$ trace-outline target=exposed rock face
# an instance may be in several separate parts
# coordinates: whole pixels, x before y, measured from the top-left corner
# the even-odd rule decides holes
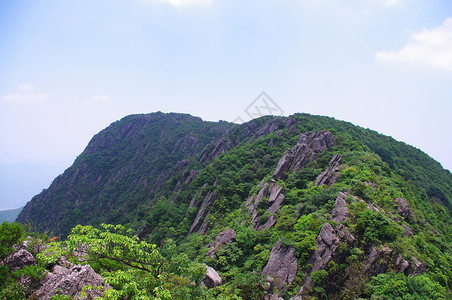
[[[10,271],[15,271],[27,266],[36,265],[36,262],[32,254],[28,252],[28,251],[24,249],[21,249],[9,255],[5,260],[1,262],[2,265],[6,265],[9,267]]]
[[[382,246],[380,250],[378,252],[375,247],[371,247],[369,251],[368,259],[367,263],[368,267],[367,272],[371,275],[369,276],[373,276],[380,273],[384,273],[388,269],[389,263],[390,262],[393,251],[394,250],[390,248],[385,246]]]
[[[317,153],[323,152],[327,149],[337,145],[332,134],[328,131],[319,131],[317,132],[312,132],[304,134],[301,134],[297,145],[285,152],[280,160],[276,169],[273,175],[274,179],[285,179],[285,174],[291,170],[294,173],[298,171],[308,163],[314,160]]]
[[[253,228],[259,231],[263,229],[270,228],[275,224],[277,220],[275,215],[282,205],[285,199],[285,196],[282,192],[282,187],[275,183],[272,182],[263,184],[261,188],[257,194],[250,197],[247,201],[246,205],[251,216],[251,221],[253,225]],[[259,205],[264,199],[268,199],[267,203],[263,204],[268,207],[267,212],[272,213],[267,219],[264,224],[260,222],[257,209]]]
[[[221,137],[220,139],[205,147],[205,149],[201,152],[199,160],[201,162],[206,162],[212,160],[212,159],[217,157],[221,154],[229,150],[235,146],[234,144],[229,138],[225,137]]]
[[[409,265],[410,265],[408,261],[404,260],[401,254],[399,253],[396,259],[396,266],[399,266],[398,272],[403,272],[403,273],[408,269]]]
[[[348,196],[348,193],[339,192],[339,193],[335,201],[335,206],[333,210],[332,209],[331,217],[332,221],[336,222],[337,223],[341,223],[345,221],[348,215],[347,202],[345,198]]]
[[[371,247],[369,251],[367,263],[367,272],[371,277],[380,273],[384,273],[388,270],[389,266],[393,266],[394,269],[404,273],[407,275],[416,275],[421,274],[426,270],[426,266],[422,263],[415,257],[411,257],[411,262],[404,259],[400,253],[397,253],[392,249],[386,246],[383,246],[377,251],[375,247]]]
[[[207,222],[206,224],[205,221],[210,213],[208,210],[213,203],[217,198],[218,196],[216,191],[209,191],[205,197],[201,205],[196,217],[191,226],[189,232],[190,233],[194,232],[198,227],[199,223],[204,218],[204,222],[207,226]],[[198,232],[202,234],[203,233],[198,231]]]
[[[259,126],[257,120],[253,120],[247,123],[243,133],[246,136],[253,137],[249,140],[262,137],[274,132],[284,127],[289,128],[289,132],[292,132],[296,130],[295,125],[300,122],[291,117],[286,118],[282,119],[282,118],[275,117],[263,126]]]
[[[405,232],[405,236],[409,238],[412,238],[410,237],[414,234],[413,233],[410,227],[402,223],[401,225]]]
[[[269,260],[267,264],[263,270],[263,274],[274,278],[275,282],[279,289],[281,289],[284,283],[292,283],[296,277],[297,269],[297,261],[295,253],[295,249],[291,247],[283,247],[279,240],[274,246],[271,251]]]
[[[350,233],[348,229],[341,224],[334,229],[329,223],[325,223],[322,227],[320,232],[316,240],[316,250],[311,256],[307,262],[307,264],[312,264],[312,268],[309,272],[309,274],[319,270],[326,269],[328,263],[332,260],[341,241],[351,244],[356,240]],[[306,287],[312,285],[311,277],[307,277],[302,287],[295,297],[290,299],[303,299],[296,297],[301,297]]]
[[[94,299],[94,297],[102,297],[104,292],[101,292],[109,287],[104,284],[103,277],[96,273],[94,271],[89,265],[82,266],[78,265],[72,267],[68,269],[58,265],[54,266],[52,271],[47,274],[42,281],[41,287],[32,294],[40,299],[50,299],[60,291],[60,293],[74,298],[80,296],[80,292],[82,292],[83,287],[88,285],[93,286],[93,290],[85,291],[88,296],[84,299]],[[96,289],[100,286],[101,290]]]
[[[218,273],[211,267],[207,266],[206,267],[207,271],[205,277],[203,277],[201,284],[201,286],[209,288],[213,288],[218,286],[222,284],[222,280]]]
[[[212,244],[208,245],[209,249],[209,250],[206,254],[206,256],[211,256],[209,257],[215,258],[215,250],[216,250],[218,246],[226,244],[231,242],[236,239],[237,235],[235,231],[231,228],[228,229],[219,233],[215,240]]]
[[[337,180],[339,175],[339,168],[342,158],[342,156],[338,154],[334,154],[333,158],[330,161],[328,166],[326,170],[321,173],[316,180],[314,185],[316,186],[326,184],[326,185],[330,185],[334,184]]]
[[[421,262],[415,257],[413,256],[411,260],[410,269],[409,267],[408,274],[411,275],[418,275],[423,273],[426,269],[426,265]]]
[[[394,201],[397,205],[397,211],[401,217],[402,216],[404,218],[409,220],[410,218],[413,214],[408,205],[406,201],[402,198],[398,198]]]

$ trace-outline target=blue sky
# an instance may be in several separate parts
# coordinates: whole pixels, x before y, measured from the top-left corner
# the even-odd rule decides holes
[[[258,1],[214,0],[43,0],[37,1],[5,0],[0,2],[0,209],[20,206],[45,187],[80,154],[93,135],[121,117],[133,113],[145,113],[157,111],[190,113],[206,120],[249,120],[244,110],[262,91],[266,92],[287,115],[300,112],[330,116],[381,132],[421,149],[440,162],[445,168],[452,169],[452,126],[450,120],[452,109],[452,0],[262,0]],[[28,170],[38,181],[20,175]]]

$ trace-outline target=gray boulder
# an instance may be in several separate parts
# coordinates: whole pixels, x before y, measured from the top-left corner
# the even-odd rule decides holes
[[[347,202],[345,198],[349,195],[348,193],[340,192],[339,193],[335,201],[335,206],[331,213],[331,220],[338,223],[341,223],[345,221],[348,215]]]
[[[275,283],[280,290],[284,284],[289,284],[293,282],[296,276],[297,272],[297,261],[295,253],[295,249],[292,247],[284,247],[279,240],[274,246],[270,254],[269,260],[267,264],[263,270],[263,275],[266,275],[275,279]]]
[[[2,265],[6,265],[9,267],[10,271],[15,271],[31,265],[36,265],[36,262],[32,254],[28,252],[28,251],[24,249],[21,249],[9,255],[5,260],[1,262]]]
[[[83,266],[79,265],[74,266],[68,269],[58,265],[53,267],[52,272],[47,273],[47,274],[42,281],[41,287],[33,293],[31,297],[35,297],[46,300],[50,299],[58,293],[79,299],[93,299],[96,297],[102,297],[105,289],[109,288],[109,285],[104,283],[103,277],[98,274],[88,265]],[[84,287],[89,285],[94,288],[86,291],[86,298],[81,298],[80,293]],[[98,287],[101,287],[99,291]]]
[[[222,280],[218,273],[211,267],[210,267],[206,265],[206,274],[203,278],[201,282],[201,286],[203,287],[212,288],[216,287],[222,284]]]

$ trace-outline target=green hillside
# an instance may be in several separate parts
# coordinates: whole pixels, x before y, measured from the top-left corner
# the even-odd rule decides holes
[[[113,124],[95,136],[73,165],[55,180],[49,188],[33,198],[25,207],[17,219],[22,224],[34,224],[37,229],[59,237],[96,243],[82,238],[89,230],[80,228],[70,233],[77,224],[99,227],[101,223],[121,224],[133,231],[142,242],[159,245],[164,271],[179,278],[161,282],[175,299],[268,299],[278,297],[285,299],[447,299],[451,297],[452,277],[452,225],[452,175],[437,162],[418,149],[373,131],[327,117],[298,114],[288,117],[263,117],[241,125],[224,122],[206,122],[188,115],[155,113],[129,116]],[[165,266],[177,255],[185,257],[196,264],[205,264],[217,271],[223,284],[210,289],[193,289],[183,293],[176,292],[184,280],[198,285],[188,263],[183,272]],[[136,264],[109,265],[104,261],[92,268],[107,277],[116,270],[135,270]],[[139,273],[138,282],[147,276]],[[120,291],[124,284],[114,287]]]

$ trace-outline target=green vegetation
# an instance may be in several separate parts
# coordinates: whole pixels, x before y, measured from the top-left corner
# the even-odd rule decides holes
[[[113,288],[104,294],[108,299],[167,299],[262,299],[269,293],[279,293],[285,300],[296,295],[309,276],[313,284],[303,291],[313,299],[410,299],[446,299],[452,297],[452,217],[452,174],[419,150],[378,133],[330,118],[300,114],[287,118],[264,117],[242,125],[226,123],[208,123],[189,116],[156,114],[127,117],[106,129],[93,139],[71,168],[54,181],[51,187],[27,206],[19,218],[21,222],[31,221],[64,240],[50,243],[46,253],[35,254],[41,268],[49,268],[62,254],[75,261],[71,253],[88,244],[84,262],[105,278]],[[284,152],[297,144],[301,132],[327,130],[332,133],[337,145],[317,154],[298,172],[287,171],[279,180],[273,174]],[[272,248],[279,240],[284,248],[294,248],[298,266],[294,282],[274,286],[269,292],[266,277],[262,273],[269,260]],[[311,273],[319,233],[327,222],[337,232],[352,236],[353,240],[341,239],[327,265]],[[316,179],[328,166],[335,154],[342,158],[333,184],[315,186]],[[347,219],[338,225],[330,218],[339,192],[347,193]],[[254,201],[264,186],[280,188],[285,200],[276,209],[270,196],[264,196],[254,208],[246,204]],[[201,288],[200,282],[205,273],[205,264],[214,268],[222,278],[224,284],[212,289]],[[217,245],[212,254],[206,255],[219,233],[231,227],[237,236],[228,243]],[[0,268],[0,277],[13,278],[8,269]],[[10,243],[5,242],[5,256],[18,238],[12,238]],[[398,198],[406,200],[408,213],[399,207]],[[39,278],[34,269],[23,271],[33,278]],[[6,290],[14,287],[15,282],[9,279]],[[258,227],[268,222],[272,224],[264,228]],[[401,271],[402,261],[408,266]],[[44,201],[45,197],[52,197],[52,201]],[[106,222],[119,225],[100,225]],[[371,253],[376,260],[370,262]]]

